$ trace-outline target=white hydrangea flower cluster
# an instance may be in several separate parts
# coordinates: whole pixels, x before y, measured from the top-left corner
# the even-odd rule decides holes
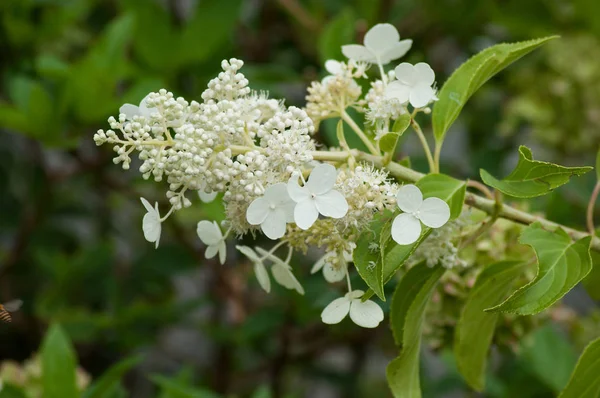
[[[436,198],[423,199],[420,191],[413,185],[400,186],[388,178],[388,174],[369,163],[357,163],[342,136],[340,143],[347,154],[320,162],[316,161],[315,125],[325,118],[338,117],[344,120],[363,141],[369,140],[345,111],[351,107],[366,114],[366,120],[377,125],[377,135],[385,133],[394,119],[414,108],[411,116],[436,100],[433,71],[425,64],[402,64],[386,74],[382,66],[401,57],[411,48],[412,40],[401,40],[396,29],[387,23],[372,28],[365,37],[364,44],[343,46],[343,53],[350,58],[348,62],[328,61],[325,66],[330,75],[308,87],[307,108],[285,107],[282,101],[268,98],[266,93],[252,91],[245,76],[240,71],[244,63],[236,59],[224,60],[221,65],[223,71],[209,82],[201,103],[178,98],[164,89],[146,96],[138,105],[124,104],[118,117],[109,119],[110,130],[99,130],[94,137],[96,145],[111,144],[117,155],[113,161],[128,170],[132,162],[131,154],[137,150],[141,163],[139,170],[145,179],[166,180],[170,208],[164,216],[160,215],[158,203],[153,206],[143,197],[141,201],[147,212],[143,221],[144,237],[158,247],[161,233],[161,223],[175,211],[191,205],[190,190],[206,203],[221,193],[225,209],[225,220],[221,225],[204,219],[197,224],[197,235],[206,247],[205,258],[218,257],[220,264],[226,261],[228,236],[232,233],[238,236],[262,232],[268,239],[279,240],[269,251],[260,247],[236,246],[252,263],[259,284],[268,293],[272,288],[268,270],[278,284],[304,295],[304,290],[292,271],[291,262],[294,251],[306,253],[309,246],[323,247],[326,253],[313,267],[312,274],[322,270],[326,280],[331,283],[347,280],[349,292],[326,307],[321,318],[328,324],[340,322],[348,313],[353,321],[362,327],[376,327],[384,317],[381,308],[372,301],[360,302],[361,291],[351,289],[349,274],[355,243],[376,215],[386,210],[403,210],[394,221],[391,237],[400,244],[412,244],[421,234],[421,223],[431,228],[439,228],[448,221],[449,211],[446,203]],[[366,77],[366,71],[373,63],[379,67],[381,78],[373,82],[365,97],[357,79]],[[438,249],[425,252],[427,256],[449,257]],[[287,250],[286,260],[282,260],[274,253],[285,246]],[[432,234],[438,241],[447,237],[441,228]]]

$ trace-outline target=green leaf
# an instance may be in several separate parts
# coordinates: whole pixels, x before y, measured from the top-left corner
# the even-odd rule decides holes
[[[594,168],[590,167],[566,167],[542,161],[534,160],[530,149],[524,146],[520,146],[519,151],[519,161],[512,173],[502,180],[498,180],[486,171],[481,168],[480,172],[483,182],[507,195],[520,198],[530,198],[544,195],[550,192],[554,189],[567,183],[572,176],[581,176]]]
[[[477,391],[482,391],[484,387],[487,355],[492,340],[499,314],[495,313],[483,312],[487,308],[505,298],[512,286],[514,281],[523,271],[524,263],[513,261],[502,261],[487,266],[478,277],[465,303],[455,330],[454,350],[458,369],[470,386]]]
[[[429,174],[415,183],[421,190],[424,198],[433,197],[437,197],[445,201],[449,206],[451,210],[451,219],[454,219],[460,215],[464,201],[466,186],[465,182],[453,178],[443,174]],[[383,284],[387,283],[418,247],[431,233],[431,229],[423,226],[423,231],[419,239],[414,243],[410,245],[399,245],[391,239],[391,222],[383,223],[383,228],[380,234],[380,245],[382,261],[382,272]],[[363,295],[363,299],[371,297],[374,290],[370,290]],[[366,242],[369,239],[364,238]],[[373,261],[370,257],[369,261]]]
[[[600,337],[590,343],[584,350],[578,361],[567,385],[558,398],[598,398],[600,395]]]
[[[392,301],[390,313],[390,321],[396,343],[400,348],[400,355],[389,364],[386,371],[389,386],[395,398],[421,398],[419,374],[419,362],[421,335],[426,307],[435,288],[445,270],[442,266],[429,267],[423,262],[410,269],[402,279],[396,289]]]
[[[80,396],[76,382],[76,368],[77,364],[75,352],[69,339],[58,324],[54,324],[50,328],[47,333],[42,344],[41,353],[42,375],[42,382],[44,393],[44,398],[75,398]]]
[[[194,387],[190,387],[179,382],[157,374],[158,375],[151,375],[150,380],[159,386],[160,386],[163,391],[168,393],[168,398],[219,398],[219,395],[208,390]]]
[[[358,272],[361,277],[372,291],[382,300],[386,300],[383,288],[383,279],[381,257],[381,252],[379,248],[379,244],[384,226],[390,219],[390,211],[387,214],[379,215],[371,222],[368,229],[362,233],[357,242],[357,246],[353,252],[353,261]]]
[[[573,242],[565,231],[559,228],[556,232],[551,232],[543,229],[539,223],[533,223],[522,231],[520,238],[520,243],[529,245],[535,250],[538,261],[538,272],[534,280],[518,290],[502,303],[486,310],[514,313],[521,315],[529,315],[538,313],[547,308],[561,298],[588,274],[592,267],[589,249],[591,240],[589,236]]]
[[[99,379],[95,380],[91,386],[87,388],[83,395],[83,398],[112,398],[115,389],[116,389],[120,386],[121,380],[127,372],[141,361],[141,357],[131,357],[125,359],[110,367]]]
[[[406,113],[398,118],[393,124],[392,131],[386,134],[380,139],[379,146],[382,151],[386,152],[390,152],[395,150],[399,137],[401,137],[408,128],[411,122],[411,118],[410,114]]]
[[[447,80],[438,94],[439,99],[436,103],[433,110],[432,121],[435,138],[438,144],[442,143],[448,130],[457,117],[467,101],[485,82],[506,67],[528,53],[557,36],[553,36],[522,42],[497,44],[480,52],[461,65]]]
[[[341,50],[341,46],[353,42],[355,18],[353,11],[349,8],[345,8],[340,12],[331,20],[325,25],[318,41],[318,50],[321,63],[323,63],[329,59],[335,59],[339,60],[344,59]]]
[[[594,251],[590,251],[592,262],[592,268],[589,274],[582,280],[582,284],[591,298],[595,300],[600,301],[600,289],[597,287],[600,286],[600,253]]]
[[[28,398],[27,394],[23,390],[22,388],[15,386],[12,385],[5,381],[4,384],[0,390],[0,398]]]

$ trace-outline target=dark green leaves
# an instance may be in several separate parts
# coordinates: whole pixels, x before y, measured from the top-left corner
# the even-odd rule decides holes
[[[562,228],[554,232],[544,230],[539,223],[535,223],[524,229],[520,237],[520,243],[532,246],[536,253],[538,261],[538,272],[534,280],[518,290],[504,302],[489,310],[515,313],[521,315],[528,315],[535,314],[547,308],[561,298],[589,273],[592,267],[589,249],[591,237],[586,237],[574,243]]]
[[[409,270],[399,283],[393,296],[390,315],[392,329],[396,343],[400,348],[400,355],[389,364],[386,371],[388,382],[395,398],[421,398],[419,375],[419,361],[421,334],[426,306],[435,288],[445,269],[439,266],[431,268],[424,263],[420,263]]]
[[[580,176],[593,169],[590,167],[567,167],[556,165],[551,163],[533,160],[531,150],[524,146],[519,147],[519,161],[512,173],[502,180],[498,180],[486,171],[482,169],[480,172],[483,182],[507,195],[520,198],[531,198],[547,194],[556,188],[567,183],[572,176]]]
[[[480,274],[465,303],[455,331],[455,337],[454,350],[458,368],[460,372],[471,387],[478,391],[483,391],[487,356],[499,314],[495,313],[484,312],[485,309],[504,299],[509,292],[515,279],[521,274],[524,264],[516,261],[503,261],[490,265]]]
[[[76,368],[77,364],[75,352],[67,336],[59,325],[57,324],[51,326],[44,339],[41,350],[42,380],[43,389],[45,398],[76,398],[80,396],[76,383]]]
[[[439,100],[434,106],[432,118],[433,127],[436,143],[440,146],[449,128],[456,119],[466,102],[473,94],[478,89],[488,80],[503,69],[520,58],[546,42],[557,36],[553,36],[524,42],[499,44],[486,49],[471,58],[459,67],[444,84],[438,95]]]
[[[566,387],[559,396],[559,398],[596,398],[600,396],[600,337],[590,343],[585,349],[577,363],[577,364]]]
[[[352,43],[354,38],[354,25],[356,18],[352,9],[346,8],[341,11],[325,25],[323,31],[318,40],[318,48],[320,60],[323,64],[326,60],[331,59],[342,60],[344,58],[341,52],[341,46],[343,45]]]
[[[139,357],[131,357],[123,360],[112,366],[98,379],[87,389],[83,395],[83,398],[110,398],[114,397],[115,391],[120,387],[123,376],[132,368],[140,362],[141,358]]]
[[[393,124],[392,131],[386,134],[380,139],[379,144],[380,149],[385,152],[390,152],[394,150],[399,139],[409,127],[411,122],[411,118],[410,114],[406,113],[398,118]]]

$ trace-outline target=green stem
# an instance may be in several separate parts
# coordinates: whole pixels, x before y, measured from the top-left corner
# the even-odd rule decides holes
[[[367,147],[372,154],[378,156],[381,154],[362,130],[355,122],[345,110],[340,113],[340,117],[346,122],[362,141]]]
[[[429,165],[430,173],[438,173],[439,171],[433,158],[429,145],[423,132],[419,125],[414,118],[410,121],[412,126],[420,140],[424,150]]]
[[[435,143],[434,156],[434,163],[439,173],[440,168],[440,164],[441,148],[441,144],[438,144],[437,139]]]

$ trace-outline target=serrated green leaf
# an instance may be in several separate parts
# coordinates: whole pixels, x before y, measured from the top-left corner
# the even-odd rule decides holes
[[[544,230],[539,223],[534,223],[522,231],[519,242],[531,246],[535,251],[538,262],[538,272],[534,280],[518,290],[502,303],[486,310],[514,313],[521,315],[529,315],[538,313],[547,308],[561,298],[588,274],[592,267],[589,249],[591,237],[585,237],[575,242],[560,228],[554,232]]]
[[[382,300],[386,300],[383,288],[383,280],[381,256],[381,252],[379,246],[382,231],[384,231],[384,225],[391,219],[391,213],[389,213],[376,216],[370,224],[368,229],[360,235],[353,253],[353,261],[356,269],[363,280],[372,291]]]
[[[386,134],[380,139],[379,143],[379,147],[382,151],[387,152],[394,151],[396,147],[399,137],[401,137],[408,128],[411,122],[411,118],[410,114],[406,113],[398,118],[393,124],[392,131]]]
[[[44,398],[76,398],[80,396],[76,382],[76,370],[77,362],[74,349],[69,339],[58,324],[54,324],[50,328],[47,333],[42,344],[41,352],[42,382],[44,394]]]
[[[84,398],[112,398],[115,390],[119,386],[124,375],[132,368],[141,361],[142,357],[131,357],[123,360],[112,366],[106,371],[89,387],[85,391],[82,396]]]
[[[424,263],[420,263],[409,270],[397,286],[392,301],[390,313],[390,321],[396,343],[400,348],[400,355],[389,364],[386,371],[388,383],[395,398],[421,398],[419,374],[419,362],[421,335],[426,307],[435,288],[445,270],[442,266],[429,267]]]
[[[590,343],[584,350],[576,365],[576,366],[565,389],[560,393],[559,398],[596,398],[600,397],[600,337]]]
[[[498,180],[486,171],[481,168],[480,172],[483,182],[507,195],[520,198],[531,198],[547,194],[556,188],[567,183],[572,176],[580,176],[592,170],[592,167],[566,167],[542,161],[534,160],[530,149],[522,145],[519,149],[519,161],[512,173],[502,180]]]
[[[548,41],[558,36],[552,36],[523,42],[497,44],[480,52],[461,65],[444,84],[438,95],[439,100],[435,105],[433,110],[432,121],[435,138],[437,143],[441,145],[448,130],[458,116],[468,99],[488,80],[503,69],[520,58]]]
[[[318,41],[318,48],[320,61],[323,63],[329,59],[339,60],[344,59],[341,50],[341,46],[353,42],[355,17],[355,16],[351,8],[346,8],[341,11],[325,25]]]
[[[482,391],[484,387],[487,355],[492,340],[499,314],[495,313],[483,312],[487,308],[505,298],[509,292],[515,280],[523,271],[524,263],[515,261],[504,261],[488,265],[478,277],[465,303],[455,330],[454,351],[458,369],[469,385],[477,391]]]

